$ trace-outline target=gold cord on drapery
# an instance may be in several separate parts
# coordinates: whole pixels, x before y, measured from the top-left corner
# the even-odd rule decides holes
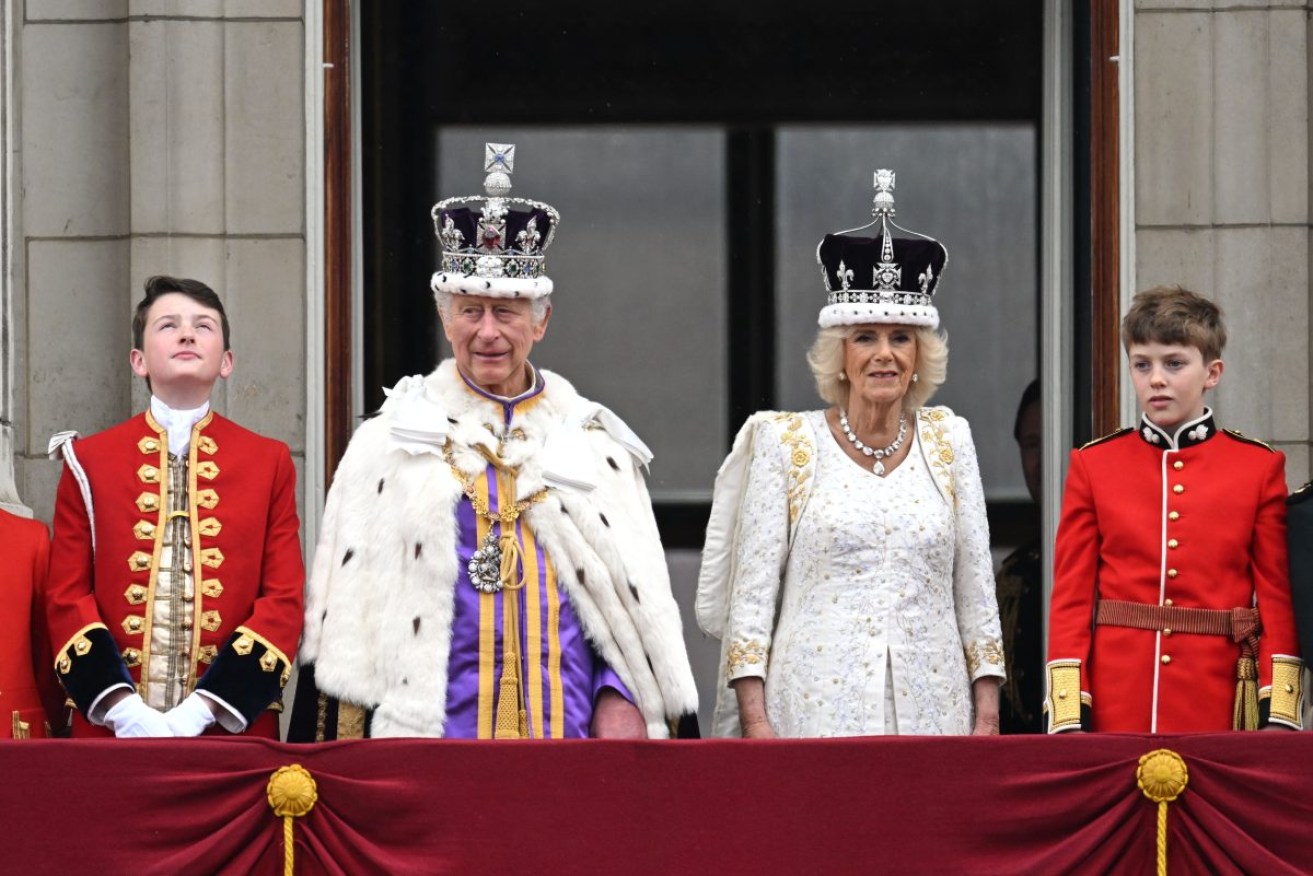
[[[317,786],[311,774],[297,763],[279,768],[272,774],[267,785],[267,798],[270,806],[276,816],[283,818],[284,876],[294,876],[294,819],[306,815],[314,806],[317,801]]]
[[[1169,804],[1177,799],[1188,783],[1188,771],[1184,760],[1176,753],[1167,749],[1159,749],[1143,755],[1139,760],[1137,771],[1137,785],[1146,797],[1157,804],[1156,862],[1158,876],[1167,876],[1167,821]]]

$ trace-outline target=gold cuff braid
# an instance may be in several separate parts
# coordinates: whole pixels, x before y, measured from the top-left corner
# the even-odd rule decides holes
[[[1303,699],[1302,681],[1303,677],[1303,664],[1300,659],[1286,656],[1273,656],[1272,681],[1269,709],[1269,720],[1277,720],[1297,727],[1301,726]]]
[[[1049,719],[1049,729],[1052,731],[1081,726],[1080,660],[1064,660],[1051,662],[1047,667],[1048,673],[1047,698],[1046,703]]]

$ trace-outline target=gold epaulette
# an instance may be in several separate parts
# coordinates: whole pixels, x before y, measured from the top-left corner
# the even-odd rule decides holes
[[[1273,448],[1263,441],[1246,436],[1237,430],[1229,429],[1223,429],[1222,431],[1232,437],[1242,442],[1265,448],[1270,452],[1275,452]]]
[[[1082,451],[1091,447],[1111,440],[1122,436],[1129,433],[1133,433],[1135,429],[1131,427],[1123,427],[1101,437],[1092,440],[1086,443],[1079,448]]]
[[[1287,499],[1287,504],[1292,505],[1301,503],[1313,497],[1313,479],[1293,492]]]

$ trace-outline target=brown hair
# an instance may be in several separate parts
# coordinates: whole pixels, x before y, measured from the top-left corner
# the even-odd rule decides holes
[[[200,281],[159,275],[151,277],[144,284],[145,295],[137,305],[132,324],[134,349],[143,349],[144,335],[148,311],[156,300],[166,294],[183,294],[203,306],[218,312],[222,330],[224,351],[230,350],[230,326],[222,301],[212,289]]]
[[[1132,344],[1160,343],[1197,347],[1206,363],[1220,358],[1227,339],[1221,308],[1213,302],[1196,293],[1178,286],[1158,286],[1135,295],[1130,308],[1122,322],[1122,344],[1128,351]]]

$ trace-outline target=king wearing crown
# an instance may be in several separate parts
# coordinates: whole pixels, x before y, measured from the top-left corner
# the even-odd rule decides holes
[[[543,261],[559,224],[559,213],[546,203],[510,196],[514,146],[487,144],[485,197],[450,198],[433,207],[433,222],[442,247],[441,266],[431,279],[439,318],[454,355],[429,375],[404,378],[391,390],[379,414],[358,429],[334,478],[308,588],[301,671],[292,740],[401,736],[474,738],[659,737],[696,734],[696,692],[644,477],[652,453],[612,411],[579,395],[562,376],[535,367],[528,357],[549,326],[553,285]]]

